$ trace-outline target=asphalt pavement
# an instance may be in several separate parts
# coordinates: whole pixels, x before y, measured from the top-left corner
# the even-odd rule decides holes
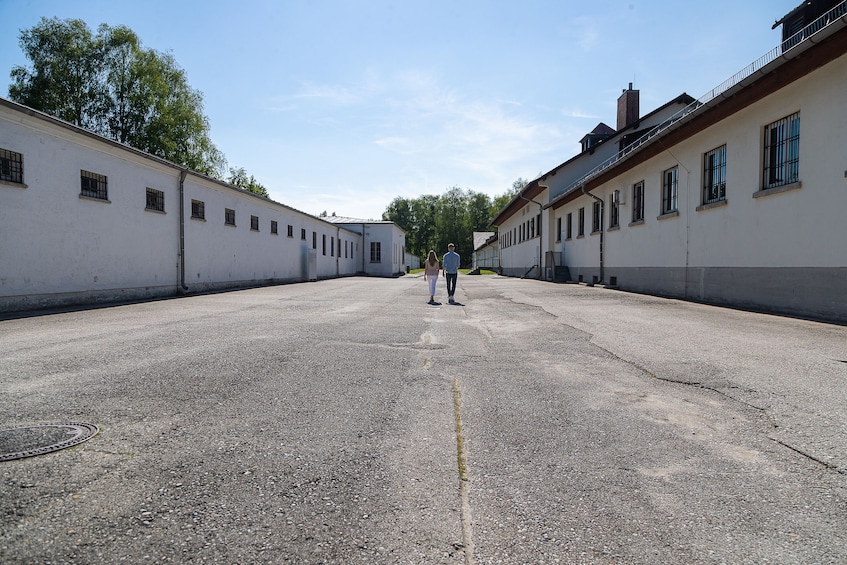
[[[0,462],[0,563],[343,563],[464,564],[584,563],[847,563],[847,327],[720,308],[605,289],[492,276],[460,276],[455,305],[448,304],[440,283],[441,306],[428,305],[426,283],[417,276],[394,279],[348,278],[61,312],[9,315],[0,321],[0,445],[8,445],[9,429],[52,423],[92,423],[100,432],[84,443],[42,455]]]

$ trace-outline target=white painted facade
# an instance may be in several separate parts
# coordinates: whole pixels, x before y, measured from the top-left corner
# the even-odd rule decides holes
[[[503,275],[523,277],[552,279],[553,267],[562,265],[562,236],[558,231],[559,222],[553,212],[546,207],[549,202],[565,193],[577,180],[617,154],[625,137],[637,138],[640,132],[646,132],[662,123],[694,100],[684,93],[675,99],[644,116],[640,117],[614,134],[532,181],[501,211],[492,224],[498,227],[501,252],[501,267]],[[624,91],[623,96],[636,91]],[[537,225],[540,219],[540,232]]]
[[[526,269],[539,262],[539,248],[568,268],[570,281],[599,282],[627,290],[780,313],[847,322],[847,226],[841,218],[847,206],[847,113],[843,100],[847,85],[847,18],[843,4],[829,13],[826,26],[810,26],[817,32],[784,52],[778,47],[750,67],[754,70],[695,104],[656,134],[603,168],[582,177],[568,173],[570,161],[530,183],[521,195],[543,203],[542,231],[532,239],[520,238],[520,227],[534,212],[532,203],[514,201],[498,215],[503,273],[522,277]],[[769,127],[788,119],[799,120],[799,176],[772,188],[766,185],[765,165],[777,158],[767,148]],[[725,196],[712,203],[703,198],[709,152],[726,146]],[[674,167],[678,171],[677,200],[670,213],[663,213],[663,178]],[[643,219],[633,219],[635,186],[644,182]],[[603,201],[601,223],[594,228],[596,197]],[[611,225],[616,191],[618,195],[618,226]],[[585,215],[583,233],[578,225],[581,212]]]
[[[358,234],[362,236],[362,244],[364,251],[360,259],[361,272],[376,276],[397,276],[405,273],[407,262],[405,247],[405,231],[393,222],[387,221],[362,220],[343,217],[327,217],[327,221],[333,224]]]
[[[104,301],[130,300],[217,289],[302,281],[359,274],[385,276],[402,271],[404,233],[392,224],[380,227],[384,262],[370,262],[362,233],[350,226],[331,223],[117,143],[9,101],[0,98],[0,156],[3,160],[0,200],[0,312]],[[82,170],[105,177],[106,197],[84,197],[81,187]],[[163,211],[147,209],[147,189],[161,192]],[[202,217],[192,217],[193,205],[202,204]],[[7,175],[14,167],[22,167],[22,178]],[[224,222],[228,209],[234,213],[234,226]]]
[[[473,257],[473,269],[481,269],[493,271],[500,273],[500,246],[497,232],[482,232],[488,236],[481,239],[476,247]],[[476,232],[475,233],[475,242],[476,240]]]
[[[847,84],[847,54],[782,88],[776,92],[630,168],[590,190],[605,201],[604,275],[599,272],[599,232],[565,241],[567,262],[572,279],[612,281],[619,288],[824,318],[847,319],[847,225],[841,220],[847,204],[847,115],[842,100]],[[800,112],[799,181],[777,189],[763,190],[764,130],[767,125]],[[727,155],[725,200],[703,205],[704,154],[725,144]],[[678,213],[661,214],[662,173],[674,167],[679,169]],[[644,181],[644,222],[632,222],[633,186]],[[613,192],[617,190],[626,195],[620,209],[620,228],[609,228]],[[576,214],[580,208],[591,209],[589,197],[580,196],[555,211],[557,215]]]

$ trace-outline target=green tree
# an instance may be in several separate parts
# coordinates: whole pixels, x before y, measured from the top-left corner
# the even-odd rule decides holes
[[[12,70],[9,97],[15,101],[210,176],[222,178],[227,161],[211,140],[209,121],[203,113],[203,95],[189,86],[184,72],[170,55],[143,48],[138,36],[125,26],[110,27],[103,23],[95,37],[83,20],[73,19],[44,18],[32,28],[21,32],[19,43],[30,63],[29,67],[16,66]]]
[[[103,94],[102,67],[101,53],[89,28],[82,20],[76,19],[63,20],[42,18],[39,24],[28,30],[22,30],[19,40],[20,47],[32,64],[30,68],[15,66],[10,75],[13,81],[9,88],[9,97],[15,101],[41,111],[78,126],[98,130],[96,117],[101,110]]]
[[[493,199],[490,214],[492,219],[511,202],[513,198],[522,191],[530,181],[519,177],[517,180],[513,182],[511,188],[501,195]]]
[[[253,175],[248,176],[246,170],[242,167],[238,168],[229,168],[230,174],[226,181],[233,185],[258,195],[269,198],[269,194],[266,188],[256,180]]]

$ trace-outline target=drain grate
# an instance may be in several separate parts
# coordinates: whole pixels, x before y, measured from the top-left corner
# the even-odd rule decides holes
[[[45,454],[79,444],[93,437],[99,432],[98,426],[87,423],[60,423],[58,424],[49,424],[22,426],[4,429],[0,429],[0,461],[8,461]]]

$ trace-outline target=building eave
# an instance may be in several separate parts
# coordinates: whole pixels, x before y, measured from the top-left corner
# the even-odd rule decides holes
[[[837,58],[847,53],[847,16],[843,16],[817,34],[792,47],[733,86],[706,102],[659,134],[611,165],[547,203],[544,207],[556,209],[582,196],[582,184],[590,191],[651,158],[759,101]]]

